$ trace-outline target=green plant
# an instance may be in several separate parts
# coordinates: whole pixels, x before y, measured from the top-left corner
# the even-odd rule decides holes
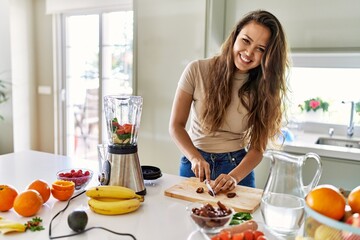
[[[360,102],[357,102],[355,105],[355,111],[358,113],[360,113]]]
[[[9,99],[8,92],[5,90],[7,90],[7,86],[9,83],[4,81],[0,79],[0,104],[5,102]],[[3,117],[0,113],[0,119],[3,119]]]
[[[324,112],[328,111],[329,105],[329,103],[325,101],[324,102],[321,98],[317,97],[318,98],[312,98],[304,101],[304,104],[300,104],[299,106],[303,112],[304,110],[307,112],[313,111],[315,112],[320,109],[324,110],[322,111]]]

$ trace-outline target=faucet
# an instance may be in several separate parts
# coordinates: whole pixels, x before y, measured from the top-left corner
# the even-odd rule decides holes
[[[347,128],[347,135],[348,137],[352,137],[354,133],[354,119],[353,121],[354,117],[355,103],[354,101],[350,101],[351,106],[350,119],[349,124]],[[342,101],[342,103],[346,103],[348,102]]]

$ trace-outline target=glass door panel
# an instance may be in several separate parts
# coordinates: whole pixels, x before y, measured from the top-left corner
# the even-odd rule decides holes
[[[66,147],[65,154],[78,158],[96,160],[97,158],[97,150],[96,145],[107,140],[103,109],[103,96],[111,94],[132,94],[133,48],[133,11],[121,11],[115,12],[68,16],[65,19],[65,74],[66,78],[64,83],[66,95],[64,101],[66,108],[66,122],[63,126],[66,133]]]
[[[71,16],[66,19],[66,87],[67,129],[67,154],[71,156],[77,156],[83,158],[92,158],[94,149],[98,141],[98,118],[99,114],[98,110],[99,66],[99,16],[97,15],[91,15]]]
[[[133,11],[125,11],[123,12],[115,12],[103,14],[103,53],[104,57],[103,60],[103,82],[104,80],[103,89],[104,95],[113,94],[132,94],[133,90],[132,88],[133,56]]]

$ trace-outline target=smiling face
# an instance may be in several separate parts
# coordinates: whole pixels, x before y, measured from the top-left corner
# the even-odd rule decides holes
[[[260,65],[262,57],[269,41],[271,33],[269,29],[265,26],[257,23],[255,21],[251,21],[242,28],[237,37],[234,44],[233,49],[234,59],[234,63],[236,67],[240,73],[246,73],[250,70]]]

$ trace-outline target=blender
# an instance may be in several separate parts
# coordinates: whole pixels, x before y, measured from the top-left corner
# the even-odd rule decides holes
[[[143,100],[141,96],[132,96],[110,95],[104,97],[104,104],[105,118],[107,123],[108,141],[106,159],[103,159],[103,165],[99,180],[101,185],[114,185],[127,187],[133,189],[138,195],[146,195],[146,190],[144,183],[143,176],[137,152],[137,141],[142,109]]]

